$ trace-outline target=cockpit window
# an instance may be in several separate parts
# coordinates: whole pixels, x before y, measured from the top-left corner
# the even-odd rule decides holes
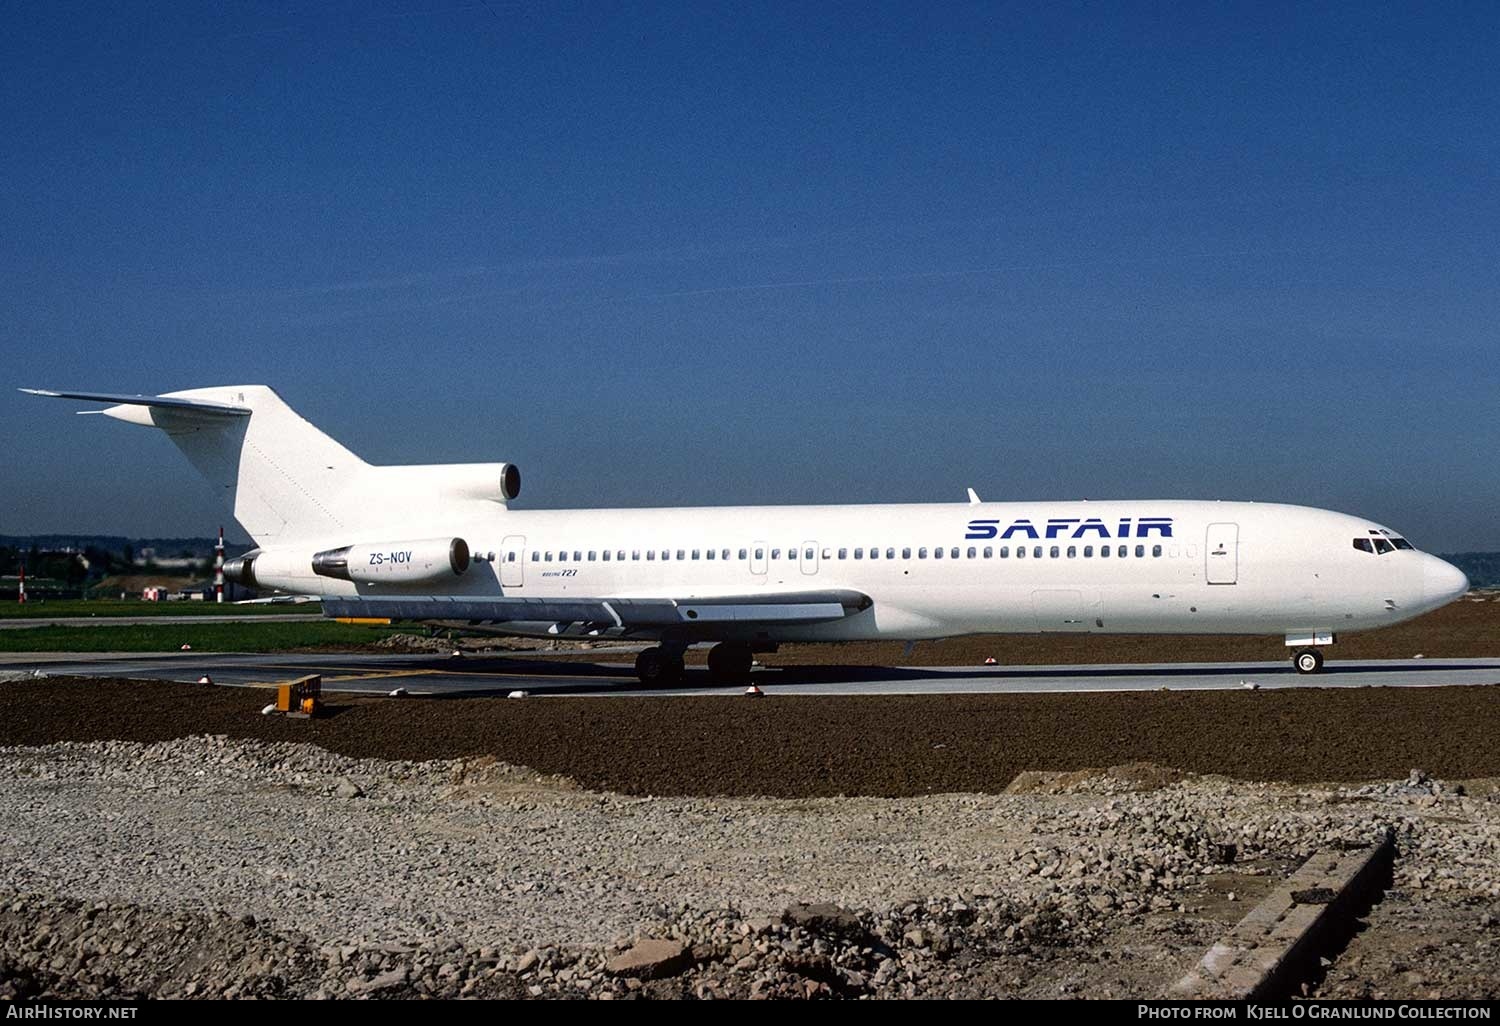
[[[1377,554],[1386,554],[1398,550],[1415,550],[1414,546],[1404,538],[1387,534],[1382,535],[1372,531],[1373,537],[1356,537],[1353,541],[1353,547],[1363,552]]]

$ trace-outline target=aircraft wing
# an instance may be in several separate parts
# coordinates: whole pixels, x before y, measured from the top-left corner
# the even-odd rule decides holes
[[[323,616],[336,619],[367,619],[469,621],[479,623],[584,623],[628,630],[660,630],[666,628],[711,628],[716,624],[765,625],[810,624],[838,620],[870,607],[870,597],[849,589],[699,598],[554,598],[439,596],[383,597],[322,597]]]

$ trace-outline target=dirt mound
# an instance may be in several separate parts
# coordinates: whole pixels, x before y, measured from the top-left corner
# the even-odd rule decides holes
[[[267,694],[261,690],[136,681],[53,678],[0,684],[0,745],[100,740],[156,741],[201,734],[311,743],[350,757],[413,760],[493,757],[507,764],[564,776],[589,789],[656,795],[905,796],[947,792],[1003,792],[1024,771],[1069,772],[1138,762],[1188,773],[1305,783],[1403,778],[1414,765],[1453,781],[1500,775],[1500,748],[1493,744],[1493,724],[1500,721],[1500,686],[1094,694],[781,696],[753,701],[732,697],[567,698],[515,701],[493,698],[374,699],[337,697],[324,718],[303,722],[259,715]],[[1117,776],[1155,787],[1159,771],[1124,768]]]
[[[1109,793],[1156,790],[1179,782],[1191,776],[1178,770],[1147,763],[1132,763],[1101,769],[1092,769],[1064,772],[1026,771],[1019,774],[1005,789],[1006,794],[1065,794],[1088,790],[1099,790]]]

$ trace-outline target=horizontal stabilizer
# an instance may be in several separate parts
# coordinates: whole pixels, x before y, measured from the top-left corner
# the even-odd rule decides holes
[[[96,401],[119,405],[145,406],[173,410],[192,411],[196,413],[229,417],[247,417],[252,411],[247,407],[199,399],[192,399],[168,396],[156,396],[49,390],[21,388],[21,392],[35,396]]]

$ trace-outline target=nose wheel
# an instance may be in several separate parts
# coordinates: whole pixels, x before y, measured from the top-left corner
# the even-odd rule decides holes
[[[1323,666],[1324,658],[1321,652],[1312,648],[1298,650],[1293,657],[1294,666],[1300,674],[1312,674],[1320,672]]]

